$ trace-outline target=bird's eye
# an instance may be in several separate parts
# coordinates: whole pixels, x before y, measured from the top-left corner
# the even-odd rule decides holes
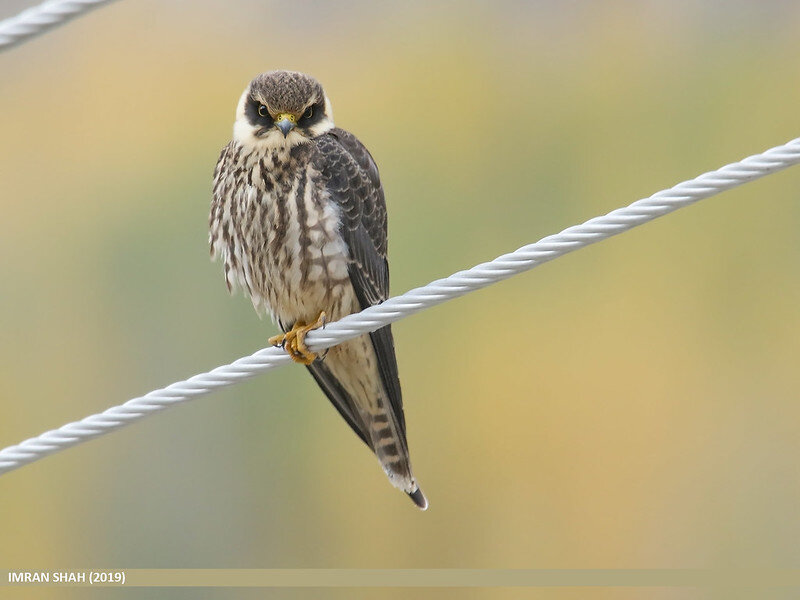
[[[303,115],[304,120],[305,119],[310,119],[313,115],[313,106],[309,106],[308,108]]]
[[[258,114],[262,117],[267,117],[269,116],[269,112],[266,106],[262,104],[260,104],[258,110]]]

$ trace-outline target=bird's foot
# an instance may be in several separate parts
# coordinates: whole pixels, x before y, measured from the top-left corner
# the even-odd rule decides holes
[[[305,344],[305,338],[309,331],[322,327],[327,323],[325,311],[321,311],[315,322],[308,324],[301,321],[295,322],[291,330],[285,333],[271,337],[268,341],[271,345],[280,347],[285,349],[289,355],[294,361],[305,365],[309,365],[317,359],[318,355],[310,351]]]

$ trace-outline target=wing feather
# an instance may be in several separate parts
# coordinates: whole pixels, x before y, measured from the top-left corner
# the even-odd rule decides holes
[[[336,128],[318,139],[318,147],[323,156],[331,199],[340,207],[342,218],[341,231],[350,253],[348,269],[350,280],[362,309],[383,302],[389,296],[389,273],[387,257],[387,218],[384,193],[376,164],[369,152],[355,136],[344,130]],[[377,357],[380,375],[405,446],[405,426],[400,385],[391,326],[386,326],[370,334],[371,341]],[[362,439],[369,438],[367,431],[356,431]],[[350,399],[350,414],[358,414]]]
[[[323,391],[340,414],[358,436],[372,449],[372,444],[368,434],[368,430],[348,393],[331,373],[322,361],[317,360],[307,367],[319,386]]]

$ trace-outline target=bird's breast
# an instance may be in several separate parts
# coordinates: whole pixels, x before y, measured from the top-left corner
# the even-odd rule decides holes
[[[229,186],[226,201],[230,203],[229,211],[221,210],[218,227],[226,273],[230,272],[238,285],[246,289],[257,309],[265,309],[285,327],[298,320],[313,321],[323,309],[331,320],[353,311],[355,298],[349,283],[347,247],[340,233],[341,216],[338,205],[331,200],[321,171],[316,168],[309,152],[300,152],[296,149],[290,152],[270,151],[260,155],[255,152],[239,157],[239,166],[231,169]],[[212,249],[214,245],[214,213],[212,209]]]

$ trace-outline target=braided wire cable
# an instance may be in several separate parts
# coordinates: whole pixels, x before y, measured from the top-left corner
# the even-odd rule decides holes
[[[597,217],[487,262],[407,292],[309,333],[306,342],[310,349],[317,352],[425,309],[508,278],[578,249],[628,230],[705,198],[800,163],[800,137],[783,145],[707,173],[602,216]],[[291,359],[282,349],[270,347],[213,370],[170,385],[99,413],[0,450],[0,474],[13,470],[55,452],[112,431],[152,414],[289,363]]]
[[[0,21],[0,51],[6,50],[54,27],[68,21],[112,0],[49,0],[25,10],[17,15]]]

